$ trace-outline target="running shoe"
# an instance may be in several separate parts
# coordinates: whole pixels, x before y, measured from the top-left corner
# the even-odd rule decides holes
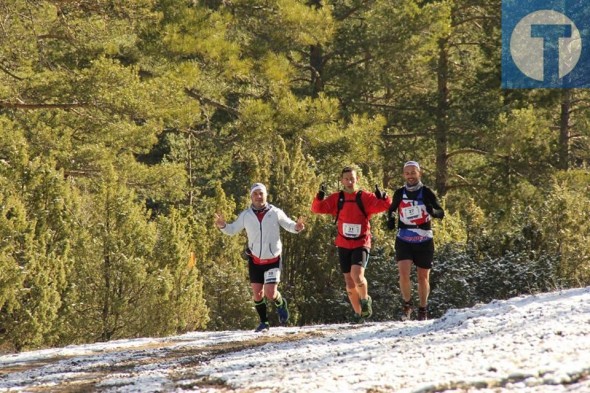
[[[404,321],[409,320],[411,319],[411,315],[413,311],[412,303],[410,302],[404,302],[403,309],[401,316],[401,320]]]
[[[419,307],[418,310],[417,318],[419,321],[423,321],[428,319],[428,313],[426,307]]]
[[[282,304],[279,306],[277,306],[277,311],[279,318],[279,322],[282,324],[286,324],[289,318],[289,313],[287,300],[283,297],[282,300]]]
[[[267,322],[261,322],[259,326],[255,329],[255,332],[265,332],[269,330],[269,323]]]
[[[361,316],[364,318],[370,318],[372,314],[372,300],[370,296],[368,296],[367,299],[361,299]]]
[[[366,321],[365,320],[361,315],[361,314],[354,313],[351,319],[350,324],[362,324]]]

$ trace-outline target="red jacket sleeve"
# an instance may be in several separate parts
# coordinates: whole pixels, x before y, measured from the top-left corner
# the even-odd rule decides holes
[[[337,214],[338,201],[339,197],[339,193],[333,193],[324,199],[320,201],[316,196],[313,201],[311,206],[311,210],[313,213],[324,214],[330,214],[334,216]]]
[[[376,214],[387,211],[391,205],[392,201],[391,197],[388,195],[386,199],[378,199],[374,193],[366,192],[368,191],[363,191],[362,196],[363,205],[364,205],[366,213],[370,216]]]

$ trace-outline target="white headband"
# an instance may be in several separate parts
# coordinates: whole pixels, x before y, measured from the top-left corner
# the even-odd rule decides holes
[[[255,191],[259,190],[261,191],[265,194],[267,194],[267,190],[264,184],[260,183],[254,183],[251,188],[250,190],[250,194],[251,196],[254,192]]]
[[[403,167],[404,169],[409,166],[414,166],[419,170],[420,170],[420,166],[418,162],[414,161],[409,161],[405,163]]]

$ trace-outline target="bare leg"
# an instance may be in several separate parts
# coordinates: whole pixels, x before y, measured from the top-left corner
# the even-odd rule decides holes
[[[358,294],[359,299],[367,299],[368,295],[368,284],[366,279],[364,276],[365,268],[361,266],[357,265],[353,265],[351,268],[351,276],[356,288],[357,296]]]
[[[420,307],[426,307],[430,291],[429,278],[430,269],[426,269],[417,267],[418,284],[418,288],[419,302]]]
[[[258,302],[262,300],[263,296],[263,284],[259,283],[251,283],[252,292],[253,298],[254,301]]]
[[[360,298],[359,297],[355,282],[352,277],[351,273],[344,273],[344,277],[346,286],[346,289],[350,302],[355,313],[360,314],[361,312]]]
[[[412,260],[398,260],[399,280],[399,284],[402,297],[405,302],[409,302],[411,299],[411,287],[412,287],[410,279],[411,270],[413,262]]]
[[[278,283],[271,283],[267,284],[264,284],[264,296],[269,300],[273,300],[277,297],[278,293],[277,289],[278,285]]]

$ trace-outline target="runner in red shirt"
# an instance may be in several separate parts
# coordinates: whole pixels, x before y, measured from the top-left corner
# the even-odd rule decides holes
[[[385,192],[381,192],[377,186],[374,193],[356,189],[358,179],[356,170],[350,167],[345,167],[342,171],[340,180],[344,191],[334,193],[325,198],[325,187],[323,186],[314,199],[311,207],[312,213],[329,214],[335,217],[338,231],[335,241],[338,251],[341,270],[344,276],[346,290],[354,312],[354,322],[361,323],[372,315],[372,301],[368,293],[367,281],[364,274],[368,262],[371,245],[370,218],[375,214],[387,211],[391,204],[391,198],[387,196]]]

